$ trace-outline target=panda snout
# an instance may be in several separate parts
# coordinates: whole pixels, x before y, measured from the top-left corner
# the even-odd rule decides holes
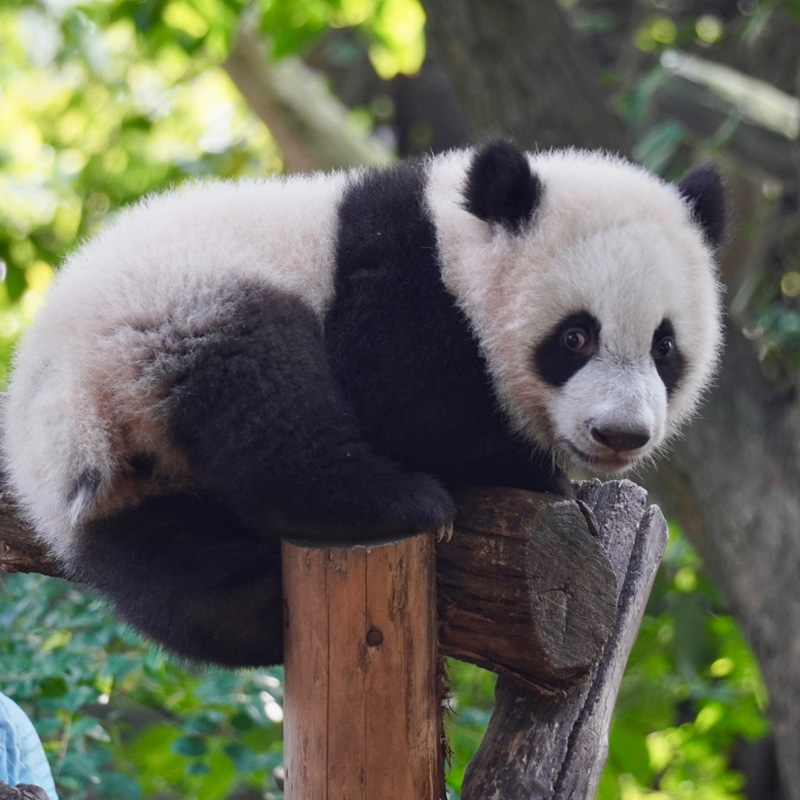
[[[609,426],[598,427],[592,426],[591,435],[594,441],[618,453],[628,452],[642,448],[650,441],[650,433],[644,430],[628,429]]]

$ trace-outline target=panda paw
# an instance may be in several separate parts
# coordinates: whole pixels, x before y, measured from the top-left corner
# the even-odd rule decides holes
[[[377,544],[425,532],[452,532],[452,524],[455,513],[455,503],[449,492],[432,476],[422,473],[396,473],[392,475],[373,473],[357,491],[352,488],[339,503],[337,508],[319,512],[310,517],[302,513],[283,512],[270,514],[269,527],[293,541],[308,545],[343,544]]]
[[[424,473],[412,473],[407,477],[408,485],[399,487],[401,496],[388,506],[389,516],[395,518],[389,521],[408,528],[410,532],[418,533],[425,532],[438,532],[443,529],[452,528],[456,510],[455,503],[449,492],[433,477]]]

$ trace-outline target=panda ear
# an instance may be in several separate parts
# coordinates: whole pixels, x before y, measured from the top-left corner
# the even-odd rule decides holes
[[[481,220],[498,223],[511,232],[517,233],[532,217],[540,202],[543,189],[540,179],[532,172],[526,155],[507,141],[497,140],[488,143],[476,152],[468,171],[464,198],[466,209]]]
[[[706,164],[694,168],[688,172],[678,184],[679,193],[688,201],[694,218],[702,229],[709,245],[717,251],[725,239],[727,228],[727,213],[724,183],[716,166],[712,164]]]

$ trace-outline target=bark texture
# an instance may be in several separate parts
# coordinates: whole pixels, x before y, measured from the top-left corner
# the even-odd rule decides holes
[[[598,663],[594,664],[586,682],[573,688],[565,697],[547,697],[502,675],[498,678],[493,715],[483,741],[466,772],[462,790],[463,800],[549,800],[556,797],[589,800],[594,796],[607,757],[608,733],[616,697],[667,539],[666,523],[657,507],[646,508],[646,491],[627,481],[603,483],[597,481],[581,484],[579,497],[595,515],[598,544],[606,551],[613,571],[615,594],[618,598],[615,624]]]
[[[443,654],[483,666],[547,694],[563,694],[570,685],[584,680],[599,658],[615,620],[617,599],[616,579],[589,512],[575,503],[550,495],[487,487],[462,493],[458,499],[459,511],[452,539],[437,546],[437,579],[440,646]]]
[[[598,147],[623,152],[628,148],[623,122],[614,111],[594,69],[572,31],[561,7],[553,0],[493,0],[425,0],[429,30],[449,71],[454,88],[466,113],[473,136],[479,139],[495,134],[509,135],[528,149],[562,146]]]

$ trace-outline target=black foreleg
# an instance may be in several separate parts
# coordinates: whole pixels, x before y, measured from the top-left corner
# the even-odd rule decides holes
[[[425,474],[409,473],[372,450],[328,366],[320,321],[301,301],[285,294],[255,288],[242,301],[229,330],[217,331],[193,356],[191,368],[177,381],[171,395],[171,430],[197,470],[244,519],[253,522],[266,533],[277,530],[293,538],[308,541],[372,541],[441,527],[451,522],[455,509],[451,498],[435,479]]]

